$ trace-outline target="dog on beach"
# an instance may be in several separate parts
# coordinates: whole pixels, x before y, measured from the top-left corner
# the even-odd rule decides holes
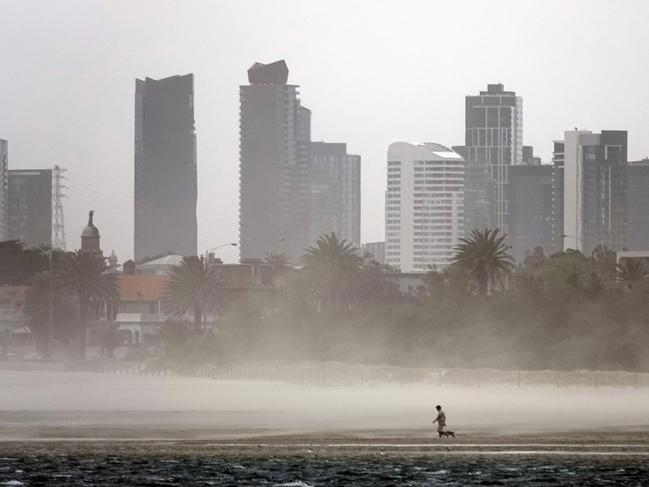
[[[455,438],[455,436],[454,431],[439,431],[439,438],[446,437],[450,437]]]

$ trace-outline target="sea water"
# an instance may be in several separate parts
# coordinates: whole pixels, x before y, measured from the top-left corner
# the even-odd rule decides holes
[[[543,453],[469,453],[451,454],[439,453],[416,458],[394,455],[381,458],[319,458],[314,455],[304,454],[275,457],[268,451],[268,457],[227,455],[227,458],[202,455],[200,451],[180,457],[151,455],[148,449],[140,454],[131,448],[128,454],[92,455],[92,444],[88,444],[88,454],[72,455],[57,453],[55,447],[50,454],[30,453],[29,445],[23,450],[17,448],[14,455],[0,459],[0,485],[13,486],[40,486],[49,485],[64,486],[113,485],[162,486],[211,485],[215,486],[248,485],[305,487],[327,485],[342,486],[346,485],[379,487],[385,485],[425,486],[430,485],[619,485],[640,486],[649,483],[649,456],[621,455],[591,455]]]

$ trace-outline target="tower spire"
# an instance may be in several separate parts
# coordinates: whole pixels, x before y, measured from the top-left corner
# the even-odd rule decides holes
[[[99,231],[93,222],[94,210],[89,211],[88,224],[83,230],[81,234],[81,250],[87,252],[93,252],[101,254],[100,241],[100,235]]]

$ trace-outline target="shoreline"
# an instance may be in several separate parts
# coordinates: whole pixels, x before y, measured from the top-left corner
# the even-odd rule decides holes
[[[0,457],[49,456],[107,457],[181,458],[207,457],[231,459],[244,458],[292,458],[296,457],[308,459],[395,458],[409,458],[447,456],[498,456],[541,457],[546,456],[612,458],[649,458],[649,433],[622,434],[582,433],[577,434],[561,433],[538,435],[468,436],[451,441],[428,438],[386,438],[333,435],[280,435],[273,437],[253,437],[237,440],[213,439],[191,440],[183,439],[135,438],[4,438],[0,439]]]
[[[99,428],[75,429],[76,435],[39,435],[43,430],[29,430],[27,435],[8,434],[5,426],[0,431],[0,445],[19,443],[28,444],[75,444],[102,443],[154,445],[181,445],[185,447],[222,448],[277,448],[296,449],[310,447],[327,449],[332,448],[350,449],[361,448],[404,450],[411,449],[444,449],[483,448],[490,449],[527,448],[531,447],[592,450],[597,448],[645,450],[649,453],[649,429],[633,431],[590,431],[582,430],[524,433],[457,433],[457,438],[437,438],[435,431],[413,430],[336,430],[300,432],[280,430],[255,431],[251,430],[203,431],[203,435],[191,437],[187,433],[172,435],[146,435],[142,429],[130,428],[131,435],[94,435]],[[167,433],[182,433],[168,430]]]

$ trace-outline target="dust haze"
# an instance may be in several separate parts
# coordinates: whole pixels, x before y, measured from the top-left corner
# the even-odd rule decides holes
[[[479,433],[496,435],[522,433],[586,431],[629,431],[648,428],[646,412],[649,407],[649,395],[641,389],[577,386],[557,388],[553,386],[484,386],[371,384],[364,386],[307,386],[268,381],[214,380],[203,378],[191,378],[102,375],[80,372],[44,372],[2,371],[0,375],[3,430],[3,439],[22,438],[49,438],[218,439],[315,433],[328,435],[342,432],[381,436],[410,436],[426,437],[433,434],[434,405],[441,403],[447,412],[449,428],[466,435]]]

